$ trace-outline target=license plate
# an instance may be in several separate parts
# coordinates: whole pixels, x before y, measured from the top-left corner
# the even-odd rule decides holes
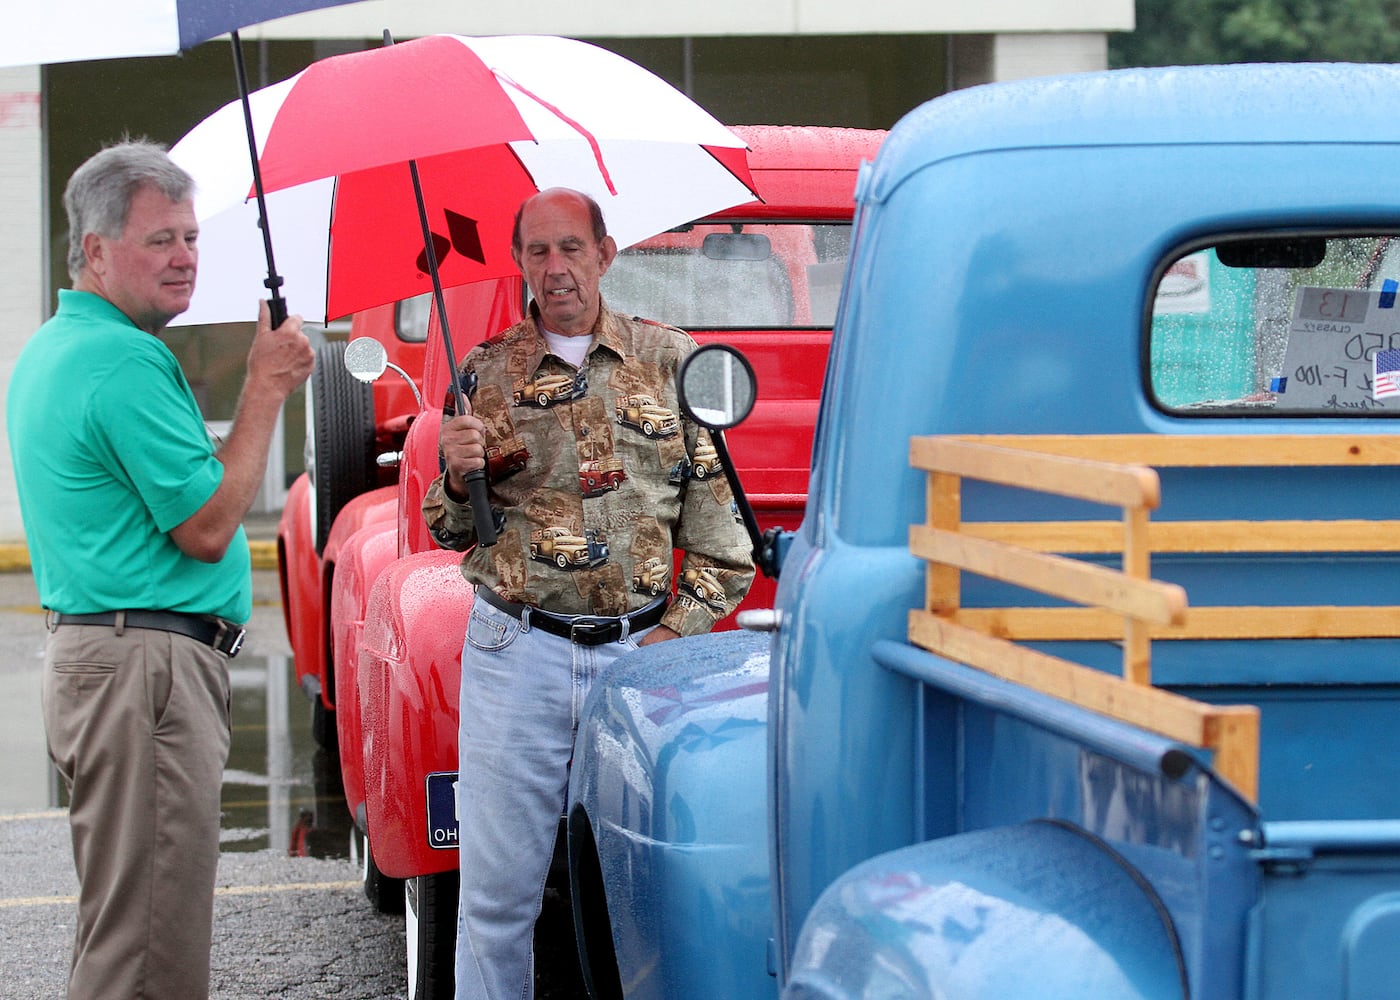
[[[458,775],[456,771],[431,773],[426,777],[427,829],[429,847],[436,849],[456,849],[458,845],[458,830],[456,785]]]

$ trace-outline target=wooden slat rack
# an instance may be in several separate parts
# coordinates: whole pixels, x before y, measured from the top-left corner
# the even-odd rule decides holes
[[[1400,552],[1400,520],[1237,520],[1150,522],[1150,513],[1161,503],[1157,467],[1373,466],[1400,465],[1400,437],[1295,435],[922,436],[911,441],[911,463],[927,473],[928,523],[911,528],[910,551],[928,562],[925,608],[910,613],[909,640],[936,653],[1103,714],[1213,752],[1216,771],[1252,801],[1257,796],[1259,719],[1257,706],[1213,706],[1151,686],[1151,641],[1161,639],[1337,638],[1400,635],[1400,607],[1244,606],[1190,608],[1183,588],[1150,578],[1152,553],[1311,552]],[[1085,521],[963,522],[961,489],[966,478],[1118,507],[1120,519]],[[1063,607],[962,608],[961,573],[970,572],[1065,600]],[[1121,678],[1018,644],[1030,640],[1102,640],[1122,643],[1123,665]],[[1121,554],[1121,570],[1073,558],[1081,554]]]

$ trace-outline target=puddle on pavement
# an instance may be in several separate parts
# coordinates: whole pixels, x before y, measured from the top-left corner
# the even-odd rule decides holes
[[[239,657],[231,674],[233,685],[233,723],[232,742],[222,790],[223,816],[221,839],[225,851],[271,849],[318,857],[349,857],[351,824],[341,784],[338,758],[315,743],[311,729],[311,703],[296,684],[292,660],[286,656],[252,657],[245,665]]]

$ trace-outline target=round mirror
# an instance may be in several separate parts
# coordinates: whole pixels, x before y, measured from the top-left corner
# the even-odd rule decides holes
[[[756,397],[756,379],[748,360],[735,348],[722,344],[710,344],[699,348],[686,358],[679,371],[678,390],[682,408],[691,419],[710,430],[724,430],[740,424],[751,413]]]
[[[381,342],[371,337],[360,337],[347,343],[344,355],[344,363],[347,370],[353,377],[362,382],[372,383],[383,374],[388,365],[387,352]]]

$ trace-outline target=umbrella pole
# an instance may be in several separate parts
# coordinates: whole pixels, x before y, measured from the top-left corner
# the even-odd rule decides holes
[[[259,216],[259,227],[262,232],[268,275],[264,282],[270,293],[269,303],[272,328],[277,329],[287,317],[287,308],[280,291],[283,280],[276,270],[266,208],[258,154],[253,126],[245,68],[238,31],[234,30],[230,34],[240,98],[243,110]]]
[[[437,259],[416,161],[411,159],[408,163],[412,179],[417,210],[423,234],[426,261],[432,282],[434,299],[442,331],[452,389],[458,415],[468,412],[467,398],[457,374],[458,358],[452,341]],[[495,545],[497,538],[497,529],[488,494],[485,467],[466,473],[466,478],[478,544],[484,547]]]

